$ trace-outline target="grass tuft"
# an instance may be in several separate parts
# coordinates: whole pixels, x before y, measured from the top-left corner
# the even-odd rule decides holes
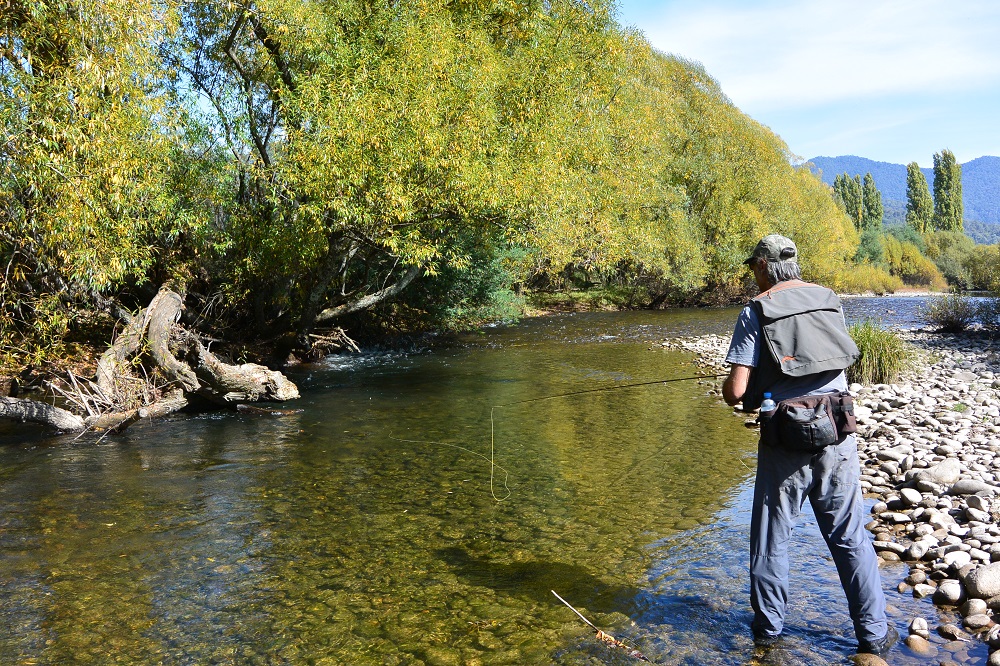
[[[883,329],[871,320],[866,320],[850,326],[849,332],[860,352],[860,357],[847,371],[848,381],[866,385],[892,383],[897,380],[902,373],[911,367],[915,358],[914,349],[894,332]]]

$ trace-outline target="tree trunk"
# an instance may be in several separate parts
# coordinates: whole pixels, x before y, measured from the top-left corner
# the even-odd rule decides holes
[[[242,403],[264,401],[284,401],[299,397],[298,388],[281,373],[256,364],[231,365],[222,361],[206,349],[198,337],[177,324],[184,304],[182,296],[167,288],[162,288],[142,314],[132,319],[99,361],[92,389],[87,389],[71,378],[73,388],[59,388],[60,392],[87,414],[81,415],[67,409],[32,400],[0,397],[0,418],[41,423],[59,431],[104,430],[121,431],[140,419],[163,416],[187,406],[190,396],[196,395],[218,404],[234,407]],[[145,368],[145,378],[133,377],[129,371],[140,357],[144,348],[148,348],[152,367]],[[122,390],[127,385],[143,382],[142,390]],[[167,387],[153,383],[158,375],[167,381]]]

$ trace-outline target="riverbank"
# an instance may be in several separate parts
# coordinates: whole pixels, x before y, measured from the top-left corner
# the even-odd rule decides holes
[[[1000,647],[1000,627],[992,617],[1000,611],[1000,371],[1000,343],[981,336],[946,336],[921,329],[899,333],[917,352],[916,366],[893,385],[850,386],[856,399],[861,484],[866,497],[875,500],[869,527],[882,566],[900,570],[897,592],[927,599],[944,611],[933,618],[909,617],[905,643],[914,653],[931,657],[943,652],[956,663],[971,663],[967,648],[972,641],[983,640],[994,650]],[[697,366],[722,373],[729,338],[715,335],[663,341],[662,346],[695,352]],[[1000,651],[991,652],[988,664],[1000,666]],[[962,628],[948,618],[958,611]]]

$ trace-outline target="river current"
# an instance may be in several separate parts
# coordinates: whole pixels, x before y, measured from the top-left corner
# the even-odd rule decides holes
[[[609,647],[551,593],[555,591],[597,626],[663,664],[741,664],[756,663],[748,627],[747,538],[756,435],[710,391],[713,381],[683,381],[584,393],[605,387],[695,375],[690,355],[659,347],[668,336],[729,332],[737,309],[556,315],[466,336],[453,345],[421,353],[371,353],[336,357],[289,373],[301,388],[300,413],[279,418],[216,413],[134,425],[126,434],[94,442],[2,426],[0,442],[0,664],[635,664],[624,651]],[[792,546],[792,595],[785,645],[769,657],[775,663],[846,664],[855,644],[836,572],[807,507]],[[918,326],[917,299],[844,299],[848,320],[870,317],[902,327]],[[939,619],[931,603],[894,592],[906,569],[896,565],[882,572],[893,619],[902,634],[913,616]],[[899,646],[891,664],[926,663]],[[985,658],[981,645],[953,659]]]

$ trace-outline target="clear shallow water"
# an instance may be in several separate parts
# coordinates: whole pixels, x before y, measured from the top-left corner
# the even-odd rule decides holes
[[[678,333],[727,332],[736,311],[701,311],[575,315],[546,318],[469,337],[453,348],[419,355],[371,355],[334,360],[296,372],[302,413],[278,419],[223,414],[136,425],[127,435],[95,444],[28,436],[6,430],[0,457],[0,664],[55,664],[584,664],[635,663],[598,643],[582,623],[550,594],[554,589],[598,625],[665,664],[745,664],[752,660],[745,550],[756,436],[700,383],[682,382],[572,396],[494,409],[494,462],[502,467],[490,482],[490,408],[557,393],[694,374],[686,355],[647,344]],[[807,517],[796,536],[789,638],[778,663],[845,663],[854,645],[840,587],[822,541]],[[931,604],[889,591],[901,631],[912,616],[937,617]],[[886,590],[892,590],[906,570],[885,571]],[[891,663],[925,663],[899,648]]]

